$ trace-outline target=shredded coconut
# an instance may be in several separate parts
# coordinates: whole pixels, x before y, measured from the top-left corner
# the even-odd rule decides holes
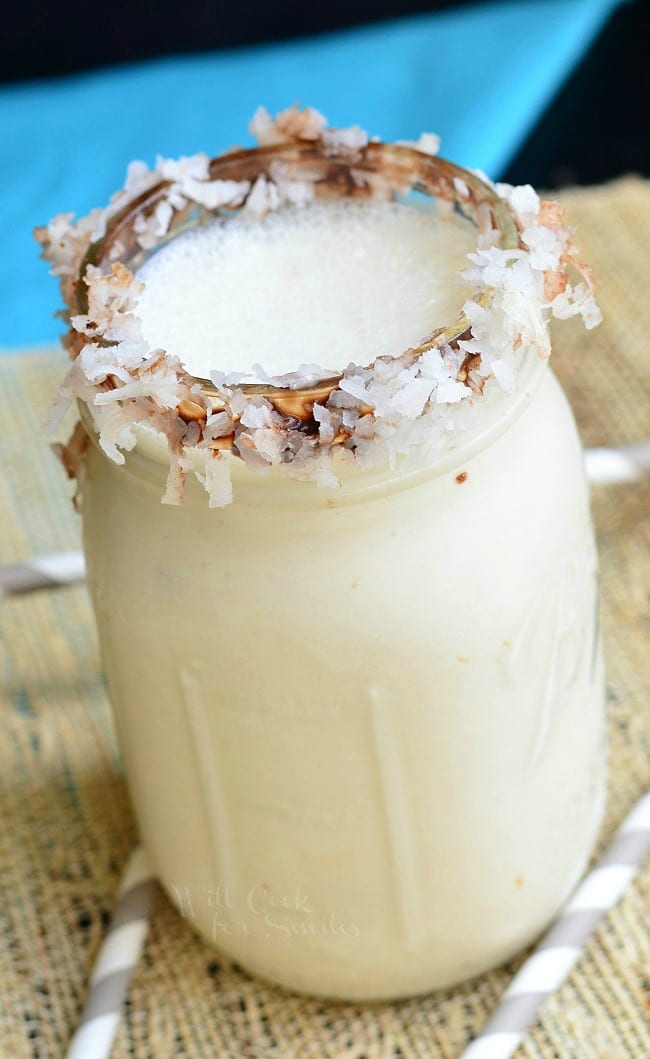
[[[279,112],[274,119],[264,107],[260,105],[249,125],[249,130],[255,137],[260,145],[274,145],[296,140],[317,141],[327,126],[327,122],[323,115],[315,109],[308,107],[301,111],[296,105]]]
[[[429,132],[423,132],[420,136],[418,140],[402,140],[396,141],[398,145],[412,148],[420,152],[431,156],[435,156],[439,153],[441,142],[441,138],[436,134]]]
[[[171,464],[163,503],[181,504],[187,474],[193,472],[208,492],[210,507],[231,503],[230,467],[234,456],[258,473],[276,465],[282,474],[334,488],[338,483],[331,463],[334,451],[366,468],[433,460],[457,430],[472,429],[492,391],[515,392],[522,351],[532,348],[549,357],[548,318],[580,315],[588,329],[600,322],[590,269],[581,262],[557,203],[541,201],[533,188],[491,183],[482,173],[479,177],[509,209],[518,230],[517,246],[502,247],[491,209],[485,197],[474,200],[471,174],[447,176],[450,199],[473,209],[479,237],[462,275],[470,290],[456,332],[434,334],[420,346],[395,357],[378,357],[367,366],[351,365],[333,380],[316,364],[303,365],[296,371],[275,379],[256,366],[255,381],[269,387],[267,393],[249,392],[243,375],[211,372],[212,393],[185,371],[174,351],[148,349],[136,310],[143,284],[115,254],[127,256],[121,233],[110,249],[110,263],[82,266],[91,246],[109,233],[112,219],[141,196],[152,199],[132,219],[133,241],[143,249],[153,249],[167,236],[177,214],[193,203],[209,211],[240,208],[258,217],[281,207],[303,207],[313,200],[333,160],[347,168],[348,184],[334,193],[386,195],[403,184],[404,172],[387,174],[365,163],[366,153],[385,147],[358,127],[332,129],[317,110],[292,107],[273,117],[260,106],[249,127],[262,146],[310,144],[324,160],[296,178],[295,168],[276,153],[255,179],[218,179],[211,174],[220,167],[204,154],[174,160],[159,158],[152,170],[140,161],[129,165],[125,188],[114,196],[106,209],[95,210],[74,224],[72,214],[61,214],[34,233],[61,284],[70,331],[65,340],[74,359],[49,416],[52,429],[75,397],[87,406],[104,453],[118,464],[136,444],[135,424],[147,424],[167,438]],[[78,429],[70,445],[59,451],[70,474],[78,471],[84,448]],[[425,133],[411,148],[432,157],[438,152],[439,138]],[[570,268],[581,276],[574,285],[570,280]]]
[[[346,152],[353,154],[359,151],[368,144],[368,134],[360,126],[356,125],[345,129],[337,129],[327,128],[323,129],[321,138],[327,152],[335,154]]]

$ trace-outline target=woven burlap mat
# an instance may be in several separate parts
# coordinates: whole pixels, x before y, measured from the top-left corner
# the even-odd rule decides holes
[[[106,925],[121,869],[136,838],[117,753],[85,588],[80,586],[0,603],[3,733],[1,744],[0,883],[4,908],[0,973],[0,1052],[3,1057],[50,1059],[61,1056],[81,1010],[86,980]],[[298,998],[251,979],[197,939],[160,893],[146,950],[134,978],[114,1050],[115,1059],[245,1057],[336,1059],[455,1059],[495,1005],[517,963],[457,989],[421,999],[386,1005],[345,1006]],[[650,259],[650,184],[630,177],[606,187],[565,193],[563,198],[597,278],[606,323],[589,336],[574,322],[557,328],[554,364],[569,394],[587,444],[615,444],[650,434]],[[610,787],[603,841],[649,783],[650,749],[650,487],[637,485],[596,488],[593,497],[602,568],[604,634],[608,668],[610,735]],[[648,933],[650,874],[647,870],[599,929],[569,981],[548,1004],[518,1054],[529,1059],[646,1059],[650,1054],[650,944]],[[35,430],[63,367],[62,354],[38,353],[0,358],[0,558],[4,563],[51,550],[78,547],[79,531],[60,472]]]

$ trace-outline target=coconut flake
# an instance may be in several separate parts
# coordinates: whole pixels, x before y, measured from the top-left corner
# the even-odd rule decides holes
[[[327,121],[321,113],[310,107],[301,110],[295,105],[280,112],[273,119],[265,107],[259,107],[255,113],[249,125],[249,130],[261,146],[273,145],[296,140],[318,140],[322,132],[327,126]]]
[[[325,128],[322,132],[322,141],[327,151],[337,154],[344,153],[349,153],[353,154],[359,151],[368,144],[368,134],[358,124],[350,127],[338,129],[334,128]]]
[[[196,471],[196,476],[203,486],[208,494],[210,508],[219,508],[229,505],[233,499],[233,493],[231,475],[231,454],[227,452],[213,452],[206,457],[205,474]]]
[[[269,212],[278,208],[281,203],[281,197],[277,186],[263,174],[257,178],[247,199],[244,208],[248,212],[259,218],[263,217]]]
[[[454,187],[457,193],[461,199],[469,199],[470,195],[469,188],[465,181],[458,177],[453,177],[453,183]]]
[[[396,141],[398,145],[409,147],[431,156],[436,156],[439,152],[441,143],[441,139],[439,135],[428,132],[423,132],[417,140],[400,140]]]
[[[418,140],[416,147],[421,152],[433,156],[437,155],[439,151],[441,143],[441,139],[440,136],[429,132],[423,132]]]

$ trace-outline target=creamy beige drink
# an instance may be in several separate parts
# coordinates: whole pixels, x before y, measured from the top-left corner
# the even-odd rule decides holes
[[[85,538],[102,649],[129,785],[144,840],[166,890],[203,934],[248,968],[291,988],[341,997],[393,997],[449,984],[501,962],[532,940],[548,922],[583,870],[600,818],[603,794],[603,683],[596,637],[596,569],[578,439],[564,398],[547,366],[540,363],[518,407],[486,438],[409,483],[387,474],[356,476],[334,497],[305,483],[246,480],[232,506],[211,512],[194,482],[182,508],[159,508],[166,469],[137,454],[123,472],[92,446],[83,497]]]
[[[165,890],[196,929],[244,967],[292,989],[348,999],[397,997],[445,986],[499,964],[534,939],[556,912],[584,869],[602,813],[604,774],[603,682],[597,628],[596,562],[579,441],[570,411],[546,360],[545,300],[567,316],[574,304],[542,224],[543,208],[526,192],[511,202],[520,227],[501,239],[477,207],[478,232],[466,217],[400,200],[312,200],[281,182],[277,206],[260,212],[229,211],[160,245],[149,237],[160,217],[136,227],[149,259],[136,261],[145,290],[118,271],[119,309],[104,325],[105,278],[91,272],[90,301],[71,323],[85,341],[67,385],[88,405],[82,412],[91,441],[82,456],[81,500],[90,586],[122,754],[142,838]],[[341,156],[358,186],[374,145],[357,147],[352,166],[348,134]],[[465,263],[476,270],[479,293],[472,304],[457,275]],[[94,324],[121,352],[111,371],[103,366],[114,353],[92,336]],[[257,195],[244,153],[241,197]],[[161,349],[174,352],[194,375],[213,381],[198,386]],[[330,172],[333,147],[323,134],[324,174]],[[438,338],[464,307],[465,323]],[[470,194],[463,178],[453,177],[461,200]],[[150,354],[137,361],[139,334]],[[314,169],[312,139],[303,149]]]
[[[240,217],[191,229],[155,253],[139,273],[146,284],[137,307],[150,348],[175,349],[193,374],[207,377],[216,366],[227,371],[247,371],[258,362],[271,375],[294,371],[302,364],[315,362],[334,372],[352,361],[362,362],[370,349],[377,355],[397,355],[437,327],[455,319],[468,291],[458,276],[476,242],[476,233],[468,221],[443,219],[432,207],[383,202],[359,204],[342,200],[301,209],[285,209],[260,219]]]

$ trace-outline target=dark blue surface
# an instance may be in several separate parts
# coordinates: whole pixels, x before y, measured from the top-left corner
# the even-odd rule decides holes
[[[29,236],[32,228],[64,210],[82,213],[105,202],[122,183],[127,162],[136,157],[152,163],[157,153],[171,157],[203,150],[214,154],[233,144],[251,142],[245,128],[260,102],[274,112],[297,100],[318,107],[335,126],[357,123],[386,139],[415,138],[424,130],[442,134],[442,154],[462,164],[479,167],[497,177],[564,79],[598,31],[618,0],[522,0],[473,6],[299,41],[188,58],[178,58],[0,89],[0,161],[2,185],[0,208],[4,252],[0,273],[0,346],[12,347],[52,340],[61,328],[51,317],[58,305],[57,289]]]

